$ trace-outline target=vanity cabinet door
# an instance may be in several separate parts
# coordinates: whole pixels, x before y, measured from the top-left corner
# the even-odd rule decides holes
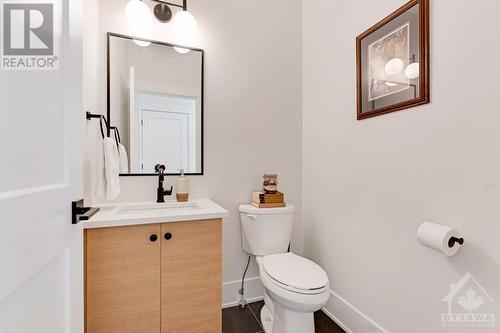
[[[113,332],[128,333],[160,333],[160,266],[161,228],[160,224],[94,229],[88,229],[85,233],[85,283],[86,333],[109,333]]]
[[[221,225],[222,219],[169,223],[162,224],[161,293],[161,333],[221,333],[221,325]]]

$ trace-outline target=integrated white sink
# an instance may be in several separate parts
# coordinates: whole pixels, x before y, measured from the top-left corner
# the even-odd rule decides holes
[[[116,215],[139,214],[158,214],[169,213],[175,210],[187,210],[200,209],[200,205],[195,202],[164,202],[166,203],[144,204],[132,205],[122,206],[117,209],[115,213]]]
[[[218,218],[223,218],[229,215],[227,211],[209,199],[195,199],[187,202],[168,201],[164,203],[141,202],[131,203],[114,203],[99,205],[100,211],[88,221],[83,221],[82,224],[85,229],[144,224],[165,223],[172,222],[193,221]]]

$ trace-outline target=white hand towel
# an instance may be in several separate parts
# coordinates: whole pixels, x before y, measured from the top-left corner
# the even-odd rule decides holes
[[[104,142],[100,137],[96,145],[96,149],[95,153],[96,157],[94,166],[95,168],[94,172],[95,176],[94,193],[94,201],[99,202],[105,201],[106,197],[106,181],[104,155]]]
[[[106,177],[106,200],[113,200],[117,198],[120,193],[120,181],[119,177],[120,165],[118,150],[116,141],[108,137],[107,136],[104,140],[105,171]]]
[[[118,144],[119,154],[120,174],[125,174],[129,173],[129,165],[127,152],[125,146],[120,143]]]

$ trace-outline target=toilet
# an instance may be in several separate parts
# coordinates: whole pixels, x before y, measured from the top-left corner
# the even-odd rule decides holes
[[[315,333],[313,313],[325,305],[329,297],[329,280],[325,271],[317,264],[307,259],[287,251],[289,246],[293,229],[293,220],[295,208],[292,204],[282,208],[258,208],[248,204],[244,204],[239,207],[242,225],[242,238],[244,251],[256,256],[260,278],[265,289],[264,300],[265,304],[261,311],[261,320],[266,333]]]

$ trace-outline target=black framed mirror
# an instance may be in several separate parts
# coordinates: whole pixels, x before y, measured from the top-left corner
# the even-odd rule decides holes
[[[108,134],[122,144],[127,156],[127,161],[120,171],[120,176],[146,176],[155,175],[154,166],[158,164],[166,165],[166,175],[179,175],[182,171],[187,175],[203,175],[204,151],[204,50],[108,32],[107,37],[107,115],[110,126]]]

